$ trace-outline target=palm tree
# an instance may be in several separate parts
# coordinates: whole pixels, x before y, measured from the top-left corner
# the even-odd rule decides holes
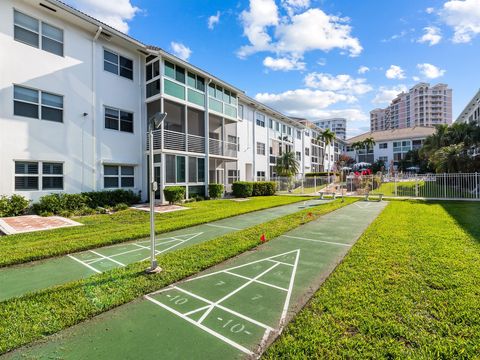
[[[437,173],[448,172],[446,173],[460,172],[464,166],[466,161],[465,156],[465,148],[463,142],[458,144],[454,144],[447,146],[442,147],[433,154],[431,161],[433,164]]]
[[[373,148],[376,143],[373,137],[368,137],[362,141],[362,145],[363,145],[366,151],[365,155],[366,155],[367,158],[369,148],[370,149]]]
[[[292,151],[285,152],[277,159],[276,170],[278,176],[287,177],[291,177],[298,173],[299,171],[298,163],[293,152]]]
[[[327,177],[328,177],[327,181],[329,182],[330,177],[331,163],[332,165],[331,156],[331,149],[330,144],[331,146],[336,138],[336,137],[335,133],[330,130],[328,128],[321,132],[317,138],[317,141],[321,141],[323,137],[324,144],[325,142],[325,147],[328,147],[328,160]]]
[[[359,158],[358,157],[358,149],[359,151],[362,147],[363,149],[363,143],[362,141],[352,142],[351,146],[355,151],[355,162],[358,162]]]

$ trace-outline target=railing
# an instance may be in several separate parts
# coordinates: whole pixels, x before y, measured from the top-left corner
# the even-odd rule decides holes
[[[237,157],[238,150],[238,146],[236,143],[228,142],[223,141],[215,139],[209,139],[209,154],[230,157]]]
[[[178,132],[168,130],[164,130],[164,148],[167,149],[181,151],[186,151],[186,134]]]
[[[205,138],[201,136],[194,135],[168,130],[164,130],[164,139],[163,148],[168,150],[185,151],[197,153],[205,153]],[[158,150],[162,149],[162,130],[157,130],[153,132],[153,149]],[[149,137],[147,133],[147,150],[149,150]]]
[[[188,134],[188,143],[187,141],[188,147],[188,151],[191,152],[201,153],[205,153],[205,138],[201,136],[194,135]]]

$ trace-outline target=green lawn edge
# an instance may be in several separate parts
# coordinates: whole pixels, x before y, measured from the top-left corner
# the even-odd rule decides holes
[[[479,203],[464,202],[416,201],[392,201],[360,238],[342,262],[315,294],[304,309],[287,325],[282,334],[263,355],[263,359],[374,359],[476,359],[480,353],[480,245],[480,228],[478,224]]]
[[[338,200],[313,207],[243,230],[227,234],[212,240],[168,253],[158,257],[158,261],[163,270],[160,274],[146,275],[144,271],[148,266],[148,262],[135,263],[120,269],[116,269],[81,280],[7,300],[0,304],[0,355],[79,323],[118,306],[129,302],[143,295],[171,284],[254,248],[260,244],[260,235],[264,233],[268,241],[292,229],[316,219],[321,216],[357,201],[356,199],[346,199]]]
[[[148,212],[130,209],[112,214],[87,216],[73,219],[85,225],[79,226],[0,237],[0,268],[8,266],[67,254],[113,244],[149,237],[149,216]],[[277,196],[252,197],[247,201],[238,202],[231,200],[211,200],[185,204],[190,210],[156,214],[155,219],[157,234],[163,233],[247,213],[290,204],[311,199],[307,197]]]

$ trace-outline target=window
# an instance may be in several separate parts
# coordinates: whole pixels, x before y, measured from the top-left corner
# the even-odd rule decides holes
[[[50,162],[16,161],[15,164],[15,191],[41,190],[63,190],[63,163]]]
[[[185,73],[185,69],[182,67],[165,60],[164,65],[165,65],[164,70],[164,75],[179,82],[184,83],[186,82]]]
[[[124,132],[128,132],[133,133],[133,113],[128,112],[113,108],[105,107],[104,117],[105,121],[105,128],[114,130],[118,130]]]
[[[197,182],[203,182],[205,181],[204,172],[205,174],[204,167],[205,161],[203,158],[189,157],[188,160],[188,166],[189,164],[188,173],[188,181],[196,183]]]
[[[190,72],[188,72],[187,80],[187,84],[191,87],[203,92],[205,91],[205,82],[204,78],[200,76]]]
[[[257,171],[257,181],[264,181],[266,180],[265,171]]]
[[[57,55],[63,56],[63,30],[33,18],[18,11],[14,10],[14,39],[18,41]]]
[[[277,122],[275,124],[275,129],[276,131],[280,131],[280,124],[281,123]]]
[[[166,165],[165,169],[166,173],[166,183],[182,183],[186,182],[186,160],[185,156],[166,155]]]
[[[290,137],[292,134],[292,128],[291,127],[287,127],[287,133]]]
[[[58,122],[63,122],[63,97],[58,95],[14,85],[14,115]]]
[[[284,124],[282,124],[282,133],[286,133],[286,125]]]
[[[379,143],[379,149],[387,149],[388,147],[388,143]]]
[[[296,159],[297,161],[301,161],[301,152],[300,151],[296,151]]]
[[[104,70],[123,77],[133,80],[133,61],[129,59],[119,55],[109,50],[104,49]]]
[[[177,156],[176,159],[176,181],[179,182],[185,182],[186,180],[185,161],[185,157],[183,156]]]
[[[238,181],[240,176],[240,171],[238,170],[228,170],[227,175],[227,180],[228,184],[233,184],[233,182]]]
[[[146,81],[148,81],[160,75],[159,62],[158,60],[154,62],[147,65],[146,66]]]
[[[238,117],[243,120],[244,118],[244,106],[242,105],[238,105]]]
[[[386,156],[381,156],[377,159],[381,161],[383,161],[386,165],[388,162],[388,157]]]
[[[308,156],[309,156],[310,150],[309,152],[310,149],[309,148],[305,148],[305,155]]]
[[[265,155],[265,143],[257,142],[256,145],[257,154],[260,155]]]
[[[273,129],[274,125],[273,126],[274,121],[273,120],[269,118],[269,128],[272,129]]]
[[[301,131],[299,130],[296,131],[296,136],[298,140],[301,140],[302,136],[301,138]]]
[[[258,126],[265,127],[265,116],[263,114],[257,113],[256,114],[256,123]]]
[[[110,165],[104,165],[104,188],[134,188],[134,166]]]

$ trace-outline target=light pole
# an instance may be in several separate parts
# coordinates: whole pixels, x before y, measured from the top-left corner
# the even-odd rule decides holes
[[[155,179],[154,169],[153,140],[153,131],[159,128],[167,116],[167,113],[162,113],[158,112],[148,119],[149,141],[149,173],[150,177],[149,181],[150,197],[150,228],[151,264],[150,268],[145,271],[148,273],[159,273],[162,269],[158,265],[156,260],[155,239],[155,225],[154,221],[155,205],[155,193],[158,189],[158,185]]]

